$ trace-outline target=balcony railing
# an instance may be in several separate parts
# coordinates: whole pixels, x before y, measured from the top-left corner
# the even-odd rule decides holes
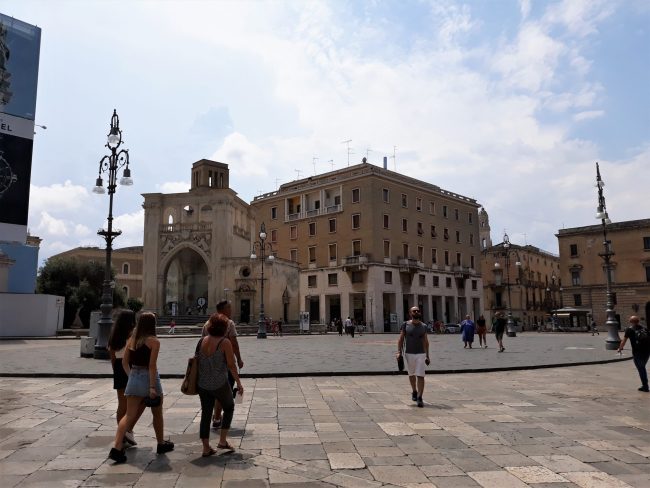
[[[342,205],[340,204],[327,206],[319,209],[314,209],[303,211],[296,213],[291,213],[286,216],[285,222],[293,221],[302,219],[307,218],[312,218],[321,215],[330,214],[342,211]]]
[[[399,258],[398,263],[400,268],[400,272],[405,272],[409,273],[414,272],[423,267],[423,263],[419,262],[416,258]]]
[[[368,257],[367,255],[358,255],[356,256],[349,256],[343,258],[343,269],[347,271],[353,271],[367,269]]]
[[[166,224],[162,224],[159,229],[161,233],[174,233],[184,231],[194,232],[197,231],[211,231],[211,222],[198,222],[196,223],[182,223]]]

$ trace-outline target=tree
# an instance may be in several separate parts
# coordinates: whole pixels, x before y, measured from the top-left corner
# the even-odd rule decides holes
[[[99,309],[101,302],[102,290],[104,279],[104,269],[103,265],[93,261],[81,262],[74,258],[59,257],[48,259],[39,270],[37,281],[37,293],[58,295],[65,297],[64,319],[63,323],[64,327],[70,327],[78,312],[84,327],[89,327],[91,311]],[[125,301],[123,292],[115,289],[113,294],[114,306],[123,306]],[[114,280],[115,272],[111,269],[111,279]]]
[[[143,301],[137,298],[132,297],[127,300],[127,307],[134,312],[137,313],[142,309],[144,304]]]

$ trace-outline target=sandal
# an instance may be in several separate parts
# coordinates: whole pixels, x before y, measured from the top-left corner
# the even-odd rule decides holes
[[[218,449],[222,449],[230,451],[235,451],[235,448],[227,442],[224,444],[219,443],[217,446]]]
[[[202,457],[209,457],[217,453],[216,449],[210,448],[210,450],[202,453]]]

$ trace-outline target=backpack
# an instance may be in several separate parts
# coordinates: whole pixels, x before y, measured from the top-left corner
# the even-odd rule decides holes
[[[635,328],[636,342],[637,347],[642,351],[649,352],[650,350],[650,334],[647,328],[642,327],[636,330]]]

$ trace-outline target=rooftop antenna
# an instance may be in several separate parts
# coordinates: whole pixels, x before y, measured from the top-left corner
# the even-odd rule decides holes
[[[394,145],[393,148],[393,154],[392,158],[394,162],[394,169],[396,172],[396,147],[398,147]]]
[[[276,191],[278,190],[278,186],[279,178],[275,178],[275,181]]]
[[[350,140],[342,141],[342,143],[347,145],[347,165],[349,168],[350,162],[350,154],[351,156],[350,143],[352,142],[351,138]]]
[[[331,169],[333,172],[334,168],[334,160],[328,160],[328,162],[331,166]]]
[[[301,171],[302,170],[296,169],[293,170],[297,173],[297,178],[298,180],[300,179],[300,175]]]
[[[369,158],[369,153],[371,152],[375,152],[370,148],[368,147],[366,150],[366,160],[370,159]]]
[[[527,246],[527,234],[525,233],[523,233],[524,238],[525,246]]]
[[[316,175],[316,161],[320,160],[319,159],[318,157],[313,157],[312,160],[312,162],[314,170],[314,175]]]

